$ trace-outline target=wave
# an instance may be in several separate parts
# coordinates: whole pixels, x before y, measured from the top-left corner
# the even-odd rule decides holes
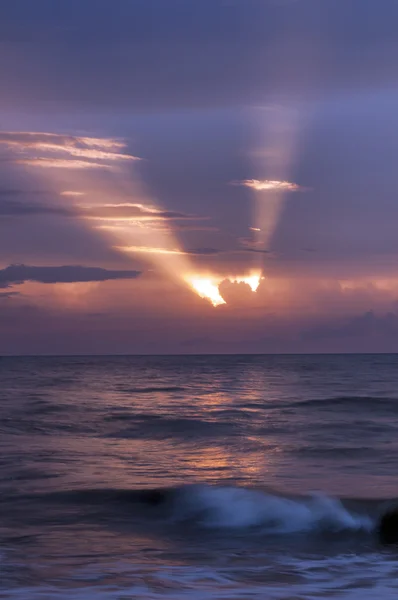
[[[329,459],[334,460],[339,457],[345,458],[349,457],[352,458],[357,458],[363,460],[368,456],[371,460],[379,452],[373,448],[370,448],[366,446],[358,446],[348,445],[338,446],[334,445],[330,446],[324,445],[307,445],[300,447],[294,445],[291,450],[293,454],[308,457],[319,457],[321,456],[325,459]],[[379,453],[384,452],[384,450],[380,450]]]
[[[128,394],[140,394],[163,393],[181,393],[185,391],[185,388],[180,386],[149,386],[147,387],[139,387],[123,388],[125,387],[118,388],[118,391]]]
[[[298,498],[293,498],[266,492],[230,486],[226,487],[215,487],[201,485],[182,488],[176,496],[174,502],[174,520],[193,520],[198,524],[207,528],[225,529],[260,528],[261,533],[285,534],[290,533],[302,533],[314,531],[371,531],[374,527],[374,519],[369,515],[349,510],[340,500],[319,494]]]
[[[324,410],[334,410],[337,406],[338,408],[357,409],[360,407],[362,409],[368,408],[372,410],[393,412],[395,415],[398,410],[398,398],[393,397],[361,396],[336,396],[338,397],[322,398],[317,398],[294,402],[282,406],[285,408],[318,408]]]
[[[320,494],[296,497],[287,496],[273,492],[232,486],[213,486],[201,484],[195,484],[174,488],[154,488],[134,490],[102,489],[80,490],[48,493],[40,496],[40,506],[45,502],[61,502],[94,505],[103,512],[119,514],[122,507],[132,518],[137,517],[141,522],[161,515],[165,522],[174,527],[188,524],[200,529],[236,532],[240,530],[261,535],[271,535],[357,532],[367,533],[374,530],[378,522],[382,501],[350,501],[346,501]]]
[[[213,420],[213,421],[197,418],[193,418],[185,417],[177,418],[166,415],[158,415],[147,413],[117,412],[106,416],[105,420],[109,423],[128,425],[128,427],[107,433],[107,437],[126,439],[138,438],[159,439],[169,439],[171,436],[181,438],[211,437],[220,438],[218,437],[232,436],[236,433],[237,425],[233,423],[227,423]]]

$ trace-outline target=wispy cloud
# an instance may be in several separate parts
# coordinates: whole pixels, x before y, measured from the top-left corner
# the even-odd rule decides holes
[[[220,232],[219,228],[214,226],[208,226],[189,222],[187,223],[177,221],[179,220],[169,219],[165,219],[161,220],[159,219],[154,221],[150,220],[143,220],[139,221],[140,227],[153,231],[163,232],[168,233],[179,232]],[[193,220],[191,216],[189,221]],[[123,228],[123,225],[118,226]]]
[[[245,180],[233,182],[233,185],[248,187],[257,191],[286,191],[291,192],[304,191],[304,188],[295,183],[286,181],[272,180],[264,180],[248,179],[250,180]]]
[[[92,219],[110,221],[133,221],[141,220],[145,221],[168,220],[203,220],[208,217],[200,217],[176,211],[165,211],[152,206],[146,205],[139,203],[121,203],[117,204],[89,205],[81,205],[82,216]]]
[[[109,160],[113,161],[118,160],[139,160],[138,158],[127,154],[117,153],[102,150],[93,148],[83,148],[72,145],[65,145],[45,143],[38,143],[29,147],[45,152],[61,152],[66,153],[74,157],[85,158],[97,160]]]
[[[66,146],[69,145],[74,145],[78,143],[88,147],[108,149],[109,150],[119,150],[125,147],[125,143],[116,139],[108,138],[101,138],[82,136],[77,136],[43,132],[26,132],[10,131],[8,132],[0,132],[0,143],[13,144],[19,144],[22,146],[28,146],[33,147],[39,144],[53,144]]]
[[[238,238],[238,240],[239,244],[245,248],[250,248],[248,249],[256,248],[260,248],[263,244],[261,240],[256,240],[250,237],[240,237],[242,238]]]
[[[272,252],[270,250],[258,248],[246,248],[242,251],[246,252],[250,252],[264,254],[272,254]]]
[[[218,232],[220,228],[208,226],[210,227],[186,223],[177,223],[173,220],[163,220],[150,221],[144,220],[136,220],[119,223],[116,219],[116,222],[108,222],[104,224],[95,225],[95,229],[114,231],[125,233],[131,232],[131,227],[138,227],[142,230],[149,232],[157,232],[167,234],[172,234],[179,231],[184,232]]]
[[[215,255],[220,253],[220,250],[213,248],[203,247],[205,248],[197,248],[189,250],[186,251],[187,254],[196,255],[201,255],[208,256]]]
[[[85,192],[77,191],[68,191],[68,190],[60,193],[61,196],[70,197],[80,197],[85,195]]]
[[[5,300],[18,296],[20,296],[20,293],[18,292],[11,291],[9,292],[0,292],[0,300]]]
[[[155,254],[176,255],[183,255],[187,253],[183,250],[175,249],[171,249],[154,247],[142,246],[123,246],[117,248],[126,252],[137,253]]]
[[[141,275],[141,271],[111,270],[95,267],[87,267],[78,265],[72,266],[30,266],[21,264],[19,265],[12,265],[0,270],[0,288],[7,288],[13,285],[21,284],[30,281],[46,284],[65,283],[96,282],[120,279],[135,279]]]
[[[14,163],[27,166],[43,168],[72,169],[82,170],[83,169],[103,169],[112,170],[114,167],[110,165],[80,160],[57,159],[43,158],[35,158],[31,159],[24,159],[16,160]]]
[[[174,223],[172,224],[172,228],[173,230],[182,231],[191,231],[212,232],[219,232],[220,230],[218,227],[195,224],[185,223]]]
[[[119,141],[111,139],[61,135],[49,133],[21,132],[0,132],[0,144],[18,155],[15,159],[16,163],[34,167],[49,168],[81,169],[100,168],[110,169],[115,162],[140,160],[137,156],[132,156],[125,151],[126,145]],[[66,154],[69,158],[62,158]]]
[[[64,207],[29,201],[21,202],[6,197],[2,198],[0,195],[0,217],[17,217],[41,215],[55,215],[69,217],[76,216],[75,212]]]
[[[76,204],[68,206],[40,201],[36,201],[36,197],[51,197],[51,192],[32,192],[24,190],[0,190],[0,217],[11,216],[45,215],[49,214],[90,220],[100,222],[94,228],[99,229],[128,230],[133,226],[160,232],[170,232],[174,230],[189,231],[218,231],[218,228],[199,225],[195,221],[202,221],[208,218],[177,211],[168,211],[140,203],[112,203],[100,205]],[[78,199],[83,196],[83,192],[72,192],[66,191],[59,195],[65,198],[70,197]],[[34,200],[30,200],[30,196],[35,196]],[[19,196],[25,200],[19,200]]]
[[[219,253],[219,250],[212,248],[200,248],[188,250],[178,249],[174,248],[174,249],[146,246],[124,246],[118,248],[126,252],[138,253],[157,254],[184,255],[214,255]]]

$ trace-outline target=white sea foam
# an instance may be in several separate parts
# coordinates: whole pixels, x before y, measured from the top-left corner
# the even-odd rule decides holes
[[[318,530],[337,531],[370,531],[375,525],[369,516],[348,511],[339,500],[322,495],[314,495],[298,499],[294,499],[254,490],[250,490],[237,487],[215,487],[200,485],[183,488],[176,498],[174,516],[175,520],[194,520],[204,527],[211,528],[226,528],[235,529],[240,528],[261,527],[261,531],[280,534],[306,532]]]

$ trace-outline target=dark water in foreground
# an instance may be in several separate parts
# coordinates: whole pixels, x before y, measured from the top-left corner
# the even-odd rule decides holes
[[[365,599],[398,598],[398,551],[380,548],[372,530],[379,514],[398,494],[398,356],[223,356],[211,357],[0,358],[0,598],[45,600],[65,598],[110,600],[135,598],[208,599],[262,598],[269,599],[329,598]],[[162,498],[139,492],[152,487],[167,490]]]

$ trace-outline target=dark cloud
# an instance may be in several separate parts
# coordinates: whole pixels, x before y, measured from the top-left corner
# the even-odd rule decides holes
[[[0,217],[5,216],[56,215],[70,217],[82,217],[95,219],[112,220],[145,220],[150,221],[163,220],[167,221],[180,220],[194,221],[199,220],[205,220],[208,218],[193,215],[177,211],[165,211],[148,207],[138,204],[116,204],[100,206],[94,206],[89,208],[81,207],[67,208],[67,207],[54,204],[46,204],[26,199],[22,201],[13,199],[16,196],[24,196],[28,199],[32,194],[28,191],[14,191],[0,190]]]
[[[19,217],[39,215],[55,215],[71,217],[72,216],[76,216],[77,213],[69,209],[63,207],[32,202],[29,201],[25,202],[15,201],[8,198],[6,193],[3,198],[0,191],[0,217]]]
[[[187,254],[200,255],[205,255],[203,256],[210,255],[208,256],[219,254],[220,250],[213,248],[199,248],[195,249],[191,249],[187,251]]]
[[[172,229],[176,231],[187,232],[218,232],[220,231],[218,227],[210,226],[203,226],[199,224],[182,223],[172,224]]]
[[[13,297],[20,296],[20,294],[21,293],[12,291],[13,292],[0,292],[0,300],[4,299],[8,299]],[[0,287],[2,287],[1,284]]]
[[[27,281],[32,281],[45,284],[85,282],[95,282],[122,279],[134,279],[140,276],[141,272],[137,271],[111,270],[95,267],[73,266],[60,266],[56,267],[44,266],[30,266],[29,265],[12,265],[0,270],[0,288],[6,288],[16,284],[21,284]]]
[[[269,250],[257,248],[246,248],[242,249],[242,252],[251,252],[253,253],[268,254],[272,252]]]
[[[122,219],[154,220],[202,220],[208,217],[200,217],[176,211],[165,211],[157,209],[140,204],[121,204],[112,204],[92,207],[81,210],[81,215],[94,218],[109,219],[113,220]]]
[[[51,197],[50,192],[42,191],[38,191],[26,189],[0,189],[0,217],[14,217],[34,215],[50,215],[73,216],[74,212],[65,207],[54,205],[46,204],[41,201],[37,202],[36,198]],[[31,199],[32,197],[36,199],[33,202]]]
[[[44,196],[49,194],[49,192],[43,191],[32,190],[14,189],[0,189],[0,198],[5,197],[9,198],[10,197],[16,197],[23,196],[27,194],[31,195],[32,196]]]

